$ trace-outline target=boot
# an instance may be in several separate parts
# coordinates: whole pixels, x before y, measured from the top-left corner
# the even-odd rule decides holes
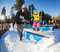
[[[22,38],[20,38],[20,41],[22,41]]]
[[[37,30],[38,31],[39,31],[38,27]]]
[[[23,36],[21,31],[20,40],[21,42],[22,40],[22,38]]]
[[[33,30],[35,30],[34,27]]]

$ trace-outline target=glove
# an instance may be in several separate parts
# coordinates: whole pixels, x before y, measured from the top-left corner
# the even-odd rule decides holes
[[[14,26],[13,29],[14,31]]]
[[[22,22],[26,22],[26,19],[23,19]]]

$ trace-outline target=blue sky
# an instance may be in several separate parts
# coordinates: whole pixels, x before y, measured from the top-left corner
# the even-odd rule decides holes
[[[37,10],[39,12],[43,10],[45,13],[51,15],[52,17],[55,16],[55,17],[59,15],[60,13],[60,0],[25,0],[25,4],[24,5],[28,7],[29,5],[33,4]],[[0,18],[1,16],[1,12],[3,7],[5,6],[6,8],[6,15],[9,16],[10,14],[11,5],[12,7],[16,2],[16,0],[0,0]]]

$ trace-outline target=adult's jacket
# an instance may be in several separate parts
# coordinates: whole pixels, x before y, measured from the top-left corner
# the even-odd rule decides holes
[[[23,14],[21,9],[19,12],[18,11],[15,17],[14,16],[13,27],[16,21],[17,24],[22,24],[24,19],[26,19],[26,16],[24,11]]]

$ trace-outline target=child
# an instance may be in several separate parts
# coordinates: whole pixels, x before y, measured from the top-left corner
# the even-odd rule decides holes
[[[33,12],[34,13],[33,16],[34,23],[33,24],[33,29],[34,31],[37,24],[37,31],[39,31],[40,27],[40,21],[39,12],[38,14],[36,9],[34,9]]]

